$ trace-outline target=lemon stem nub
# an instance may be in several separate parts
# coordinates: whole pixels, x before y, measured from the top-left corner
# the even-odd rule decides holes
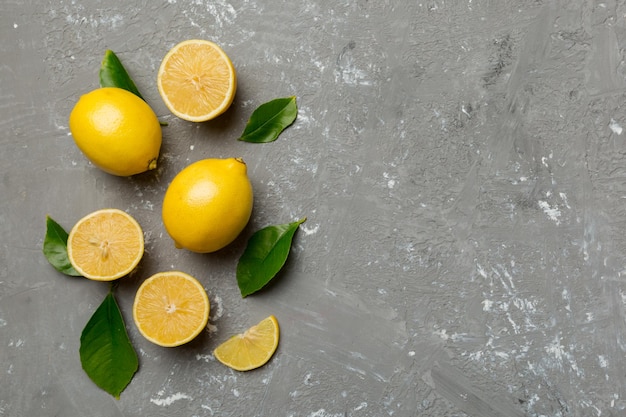
[[[156,158],[150,161],[148,166],[148,170],[153,170],[157,168],[157,160]]]

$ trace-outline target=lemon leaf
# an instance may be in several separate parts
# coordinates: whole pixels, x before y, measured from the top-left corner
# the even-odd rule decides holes
[[[118,399],[121,393],[130,382],[138,367],[138,357],[129,339],[121,312],[113,294],[113,290],[111,290],[89,320],[82,332],[80,339],[80,346],[79,350],[81,363],[84,370],[93,382],[99,387]]]
[[[274,278],[284,265],[290,252],[293,237],[300,224],[306,221],[306,218],[290,223],[268,226],[254,233],[250,238],[237,266],[237,281],[243,298],[261,289]]]
[[[249,119],[242,135],[238,140],[255,143],[264,143],[271,142],[277,139],[284,129],[291,125],[296,119],[298,110],[295,96],[275,99],[261,105],[254,111]]]
[[[141,98],[143,98],[138,89],[119,59],[114,52],[110,50],[106,50],[101,65],[99,73],[100,83],[100,87],[116,87],[124,89],[131,92]]]
[[[68,259],[67,248],[68,233],[54,220],[50,216],[46,216],[46,233],[43,244],[43,252],[46,258],[51,265],[60,272],[72,276],[82,276],[73,267]]]

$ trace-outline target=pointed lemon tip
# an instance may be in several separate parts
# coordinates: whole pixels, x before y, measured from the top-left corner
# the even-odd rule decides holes
[[[157,158],[154,158],[154,159],[150,161],[148,166],[148,170],[153,170],[157,168]]]

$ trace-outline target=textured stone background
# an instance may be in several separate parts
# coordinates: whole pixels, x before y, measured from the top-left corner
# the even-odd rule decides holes
[[[463,1],[307,1],[215,0],[123,1],[3,0],[0,6],[0,110],[0,416],[16,416],[383,416],[518,417],[525,416],[622,416],[626,411],[626,289],[624,253],[626,246],[626,177],[625,86],[626,4],[622,1],[467,0]],[[41,255],[46,213],[69,229],[84,214],[103,207],[117,207],[135,216],[146,232],[146,255],[138,272],[122,282],[116,293],[142,364],[118,402],[96,387],[81,370],[78,354],[80,331],[109,289],[106,285],[59,275]],[[80,95],[96,87],[99,64],[107,47],[116,52],[159,117],[167,122],[159,170],[132,178],[115,178],[92,167],[76,148],[68,132],[68,114]],[[202,158],[240,156],[246,160],[255,191],[255,212],[241,238],[218,254],[200,255],[176,250],[160,222],[161,199],[170,179],[187,164]],[[206,38],[222,45],[238,69],[239,89],[231,110],[215,121],[196,125],[173,118],[159,98],[155,79],[160,60],[175,43],[190,38]],[[200,278],[211,297],[212,311],[208,330],[193,343],[173,350],[152,346],[136,332],[130,313],[134,293],[141,281],[157,271],[180,269]],[[248,235],[262,226],[296,220],[308,216],[296,237],[289,263],[269,290],[242,300],[235,281],[235,266]],[[276,314],[283,332],[278,352],[269,364],[255,372],[237,373],[222,366],[210,354],[219,342],[270,314]],[[253,109],[267,100],[295,94],[300,109],[297,121],[275,143],[259,145],[236,141]]]

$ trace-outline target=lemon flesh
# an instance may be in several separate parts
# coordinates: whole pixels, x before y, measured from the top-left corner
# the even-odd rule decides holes
[[[218,346],[214,351],[215,358],[226,366],[239,371],[248,371],[259,367],[267,363],[271,358],[277,349],[280,336],[280,332],[278,322],[275,316],[271,315],[254,326],[251,327],[243,333],[233,336]]]
[[[148,340],[158,345],[166,347],[174,347],[190,342],[204,330],[208,322],[210,307],[208,296],[202,284],[195,278],[185,273],[178,271],[158,273],[144,281],[137,291],[133,306],[133,318],[140,333]]]
[[[237,81],[236,72],[230,59],[218,44],[206,40],[190,39],[182,42],[173,47],[164,57],[160,66],[157,77],[157,87],[164,102],[171,112],[182,119],[194,122],[201,122],[210,120],[218,116],[228,109],[232,102],[236,93]]]
[[[68,237],[67,245],[68,257],[74,269],[87,278],[99,281],[109,281],[117,279],[129,274],[139,263],[144,253],[144,241],[143,232],[136,220],[127,213],[117,209],[102,209],[89,214],[78,221],[71,230]]]

